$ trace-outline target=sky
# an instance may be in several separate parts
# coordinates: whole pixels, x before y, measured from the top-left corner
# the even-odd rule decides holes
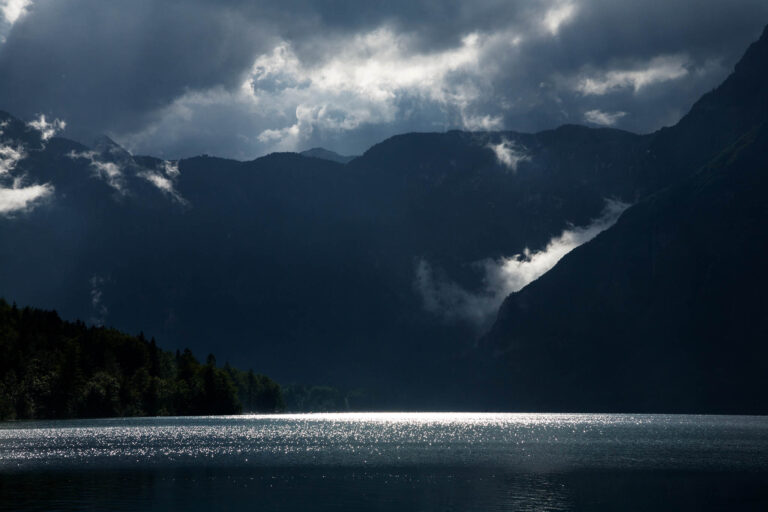
[[[172,159],[203,153],[248,160],[274,151],[295,151],[320,146],[345,154],[358,154],[391,135],[412,131],[477,130],[541,131],[567,123],[614,127],[644,134],[675,123],[698,98],[721,82],[768,21],[768,2],[762,0],[513,0],[444,1],[428,0],[344,2],[337,0],[285,0],[278,2],[178,0],[0,0],[0,109],[28,121],[43,115],[66,122],[65,136],[85,142],[105,133],[133,152]]]

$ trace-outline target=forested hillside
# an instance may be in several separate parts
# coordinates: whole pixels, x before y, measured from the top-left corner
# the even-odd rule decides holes
[[[0,298],[0,419],[24,419],[207,414],[233,414],[241,412],[273,412],[283,407],[280,385],[265,376],[239,370],[228,365],[218,367],[214,355],[208,355],[205,363],[200,363],[189,350],[170,352],[159,349],[154,339],[148,340],[142,335],[132,336],[109,328],[89,326],[80,321],[74,322],[63,321],[56,312],[10,305]]]

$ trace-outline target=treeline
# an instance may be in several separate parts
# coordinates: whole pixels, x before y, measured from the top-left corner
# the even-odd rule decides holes
[[[63,321],[56,312],[30,308],[19,308],[0,299],[0,419],[25,419],[175,415],[235,414],[241,412],[272,412],[284,409],[282,390],[278,384],[265,376],[239,370],[228,365],[217,367],[215,356],[209,355],[204,363],[199,362],[189,350],[173,353],[158,348],[154,339],[148,340],[142,335],[131,336],[109,328],[86,326],[82,321],[72,322]]]

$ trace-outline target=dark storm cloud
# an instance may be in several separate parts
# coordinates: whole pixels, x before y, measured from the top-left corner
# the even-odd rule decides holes
[[[110,2],[86,0],[48,0],[34,3],[29,14],[16,23],[0,52],[0,95],[6,108],[27,116],[38,111],[56,112],[75,125],[118,131],[140,127],[147,115],[171,101],[187,89],[207,88],[216,85],[233,86],[252,60],[254,50],[260,44],[260,35],[234,11],[224,8],[210,8],[190,2],[136,0],[129,2]]]
[[[247,158],[272,150],[325,145],[344,153],[359,152],[387,135],[412,130],[503,128],[530,131],[553,127],[565,122],[605,124],[645,132],[676,121],[697,97],[719,83],[768,20],[768,4],[762,0],[742,0],[736,3],[713,0],[630,1],[598,0],[485,1],[481,2],[419,0],[355,2],[323,1],[252,2],[248,1],[152,0],[113,3],[102,0],[39,0],[27,5],[28,13],[0,26],[7,40],[0,44],[0,108],[27,118],[41,112],[67,119],[70,135],[82,137],[105,131],[137,151],[156,153],[170,158],[203,152]],[[15,0],[16,11],[27,2]]]
[[[567,122],[585,122],[583,113],[597,109],[607,112],[626,112],[619,123],[621,127],[635,131],[648,132],[677,121],[696,99],[722,81],[749,44],[757,38],[768,20],[768,2],[745,0],[732,3],[713,0],[693,1],[684,0],[627,2],[611,0],[573,1],[577,8],[571,21],[563,24],[554,38],[541,38],[533,41],[517,55],[507,56],[504,61],[507,68],[522,71],[498,75],[493,89],[517,101],[517,106],[505,115],[505,125],[522,130],[537,130]],[[568,80],[618,70],[642,70],[658,56],[675,56],[681,58],[686,75],[676,79],[649,85],[638,90],[628,87],[618,88],[598,97],[580,94],[567,85]]]

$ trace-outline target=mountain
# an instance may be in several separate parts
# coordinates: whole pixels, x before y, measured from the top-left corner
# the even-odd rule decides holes
[[[339,163],[345,164],[357,157],[355,156],[349,156],[341,155],[335,152],[320,147],[316,147],[300,152],[299,154],[306,157],[328,160]]]
[[[66,318],[79,318],[133,332],[144,331],[169,347],[188,346],[197,353],[207,353],[214,345],[219,358],[258,368],[284,383],[301,382],[370,388],[398,407],[448,407],[456,399],[445,384],[455,382],[455,360],[473,345],[482,323],[490,319],[496,304],[492,299],[478,318],[430,306],[433,290],[423,290],[419,271],[431,268],[434,279],[481,295],[486,284],[481,262],[543,247],[571,225],[583,226],[600,216],[609,198],[630,202],[636,200],[632,161],[645,151],[649,138],[617,130],[567,126],[533,135],[512,132],[408,134],[385,140],[346,165],[292,153],[276,153],[246,163],[206,156],[172,161],[132,155],[105,138],[90,147],[57,136],[43,141],[37,132],[5,113],[6,126],[0,140],[2,147],[24,145],[26,154],[11,173],[30,185],[49,186],[52,191],[44,200],[0,218],[0,296],[57,310]]]
[[[491,332],[483,339],[481,352],[495,372],[493,385],[504,390],[498,404],[524,410],[547,410],[748,413],[766,414],[768,406],[761,391],[768,385],[768,301],[763,290],[768,280],[768,240],[765,235],[768,222],[768,202],[765,197],[768,184],[768,67],[768,32],[751,46],[732,74],[720,87],[703,97],[675,127],[657,133],[650,145],[659,161],[656,176],[674,171],[674,184],[648,196],[626,211],[614,226],[566,256],[550,272],[506,299]],[[662,148],[675,148],[659,157]]]
[[[569,125],[539,133],[487,132],[410,133],[388,138],[346,164],[294,153],[277,153],[246,162],[203,156],[171,161],[131,154],[105,138],[88,147],[63,138],[49,137],[7,114],[1,114],[0,154],[8,170],[0,176],[0,200],[12,198],[0,220],[0,295],[58,311],[66,318],[79,318],[157,337],[167,347],[188,346],[198,354],[214,349],[222,359],[262,370],[279,381],[368,388],[388,408],[479,408],[487,396],[490,406],[502,408],[613,408],[626,386],[619,377],[635,374],[602,349],[608,342],[648,331],[670,347],[669,359],[652,374],[649,365],[659,346],[646,341],[648,353],[626,352],[659,383],[675,382],[663,368],[679,368],[682,375],[693,376],[682,364],[694,335],[689,328],[700,313],[731,327],[731,316],[715,315],[713,303],[692,304],[702,296],[695,285],[741,294],[743,311],[757,316],[751,286],[764,280],[749,258],[736,265],[745,288],[727,288],[711,265],[724,259],[731,236],[760,257],[759,246],[746,245],[760,219],[758,204],[742,211],[717,202],[762,191],[746,169],[759,163],[765,107],[765,34],[721,87],[701,99],[678,125],[647,135]],[[677,399],[654,403],[640,391],[660,388],[635,382],[625,407],[677,410],[690,402],[683,386]],[[544,273],[563,253],[609,228],[564,258],[555,268],[507,299],[490,334],[474,349],[505,296]],[[728,190],[704,186],[731,174],[757,187],[749,192],[739,180]],[[583,380],[574,368],[613,372],[614,379]],[[645,265],[671,280],[632,270]],[[707,259],[683,270],[700,250]],[[735,364],[723,368],[723,380],[732,375]],[[611,229],[620,209],[634,203]],[[727,220],[711,226],[718,211]],[[687,204],[691,214],[674,213]],[[631,341],[616,341],[619,352]],[[712,239],[700,239],[711,228]]]

